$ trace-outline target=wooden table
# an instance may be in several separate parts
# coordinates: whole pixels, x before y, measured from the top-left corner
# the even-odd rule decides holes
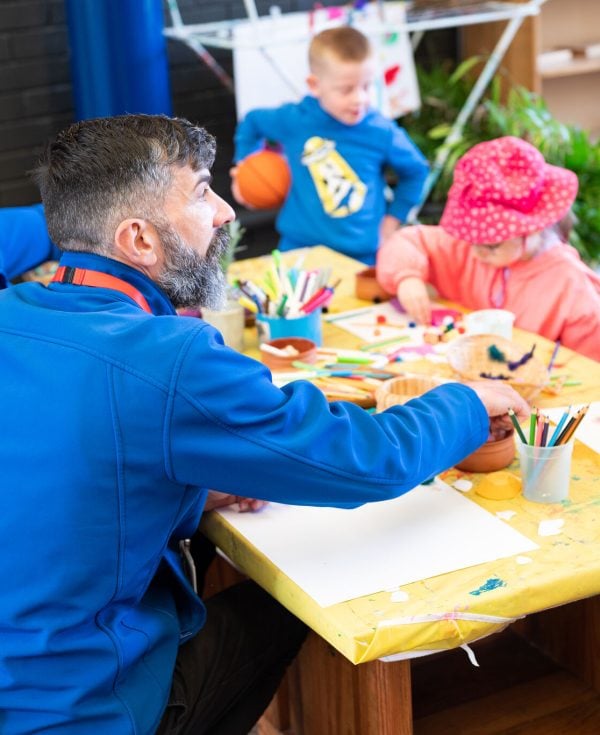
[[[600,692],[600,455],[576,440],[574,449],[569,500],[556,505],[539,505],[518,497],[511,501],[488,501],[469,491],[468,497],[491,512],[514,510],[511,526],[539,544],[540,550],[528,554],[532,563],[520,564],[511,557],[403,586],[409,598],[400,605],[391,601],[389,592],[381,592],[323,609],[215,513],[207,514],[202,528],[234,563],[319,634],[309,637],[296,666],[291,722],[295,735],[409,735],[412,731],[410,657],[457,647],[495,633],[520,618],[556,607],[542,623],[522,624],[534,640]],[[536,404],[542,407],[592,402],[600,398],[600,364],[561,347],[557,362],[575,385],[563,389],[559,395],[541,395]],[[354,299],[354,274],[364,266],[325,248],[308,249],[304,266],[332,264],[334,276],[343,279],[330,308],[330,314],[367,304]],[[515,339],[528,349],[534,340],[538,358],[548,361],[554,345],[542,337],[515,330]],[[359,340],[331,324],[324,324],[324,344],[356,348]],[[232,277],[246,277],[266,267],[269,259],[264,257],[232,264]],[[545,537],[537,535],[540,521],[559,518],[565,522],[561,534]],[[424,362],[410,363],[410,370],[451,376],[450,367]],[[504,585],[479,596],[471,594],[490,578],[503,580]],[[256,336],[248,330],[247,353],[258,357]],[[442,478],[451,484],[461,473],[451,468]],[[476,485],[482,476],[474,474],[466,476]],[[288,253],[285,258],[290,265],[296,256]],[[517,460],[511,467],[518,472]]]

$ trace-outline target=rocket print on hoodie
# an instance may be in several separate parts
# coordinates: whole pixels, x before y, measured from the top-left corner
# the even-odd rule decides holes
[[[306,141],[303,152],[302,163],[307,166],[316,188],[320,200],[326,213],[331,216],[337,218],[346,217],[360,210],[364,203],[367,187],[358,177],[356,173],[344,158],[336,150],[336,145],[334,141],[315,136]]]

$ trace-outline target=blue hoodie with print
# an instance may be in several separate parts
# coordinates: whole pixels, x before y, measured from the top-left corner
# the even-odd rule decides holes
[[[428,169],[427,161],[402,128],[372,108],[356,126],[342,123],[324,111],[316,98],[307,95],[301,102],[288,104],[272,109],[257,109],[248,113],[238,126],[235,137],[235,160],[239,161],[255,151],[266,140],[275,141],[282,146],[291,169],[292,184],[286,200],[278,216],[276,226],[281,236],[280,249],[285,250],[305,246],[324,245],[369,264],[374,263],[379,241],[379,226],[384,215],[389,214],[404,222],[413,206],[419,202]],[[398,178],[392,202],[386,202],[385,168],[391,168]]]

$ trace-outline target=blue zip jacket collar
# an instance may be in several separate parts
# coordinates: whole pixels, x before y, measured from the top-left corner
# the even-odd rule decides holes
[[[60,265],[75,268],[80,268],[103,272],[126,281],[140,291],[146,299],[154,315],[158,316],[165,315],[175,315],[176,311],[166,294],[159,286],[143,273],[132,267],[120,262],[101,255],[77,252],[64,252],[60,260]],[[49,288],[96,288],[85,286],[75,286],[68,284],[59,284],[53,283]],[[128,296],[119,292],[114,292],[119,294],[119,298],[132,302]]]

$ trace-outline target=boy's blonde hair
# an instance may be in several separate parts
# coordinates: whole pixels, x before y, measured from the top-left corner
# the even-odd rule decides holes
[[[313,37],[309,47],[309,63],[310,69],[313,73],[322,70],[325,60],[329,57],[339,61],[347,61],[362,62],[370,56],[372,51],[368,38],[361,32],[350,26],[341,26],[322,31]]]

